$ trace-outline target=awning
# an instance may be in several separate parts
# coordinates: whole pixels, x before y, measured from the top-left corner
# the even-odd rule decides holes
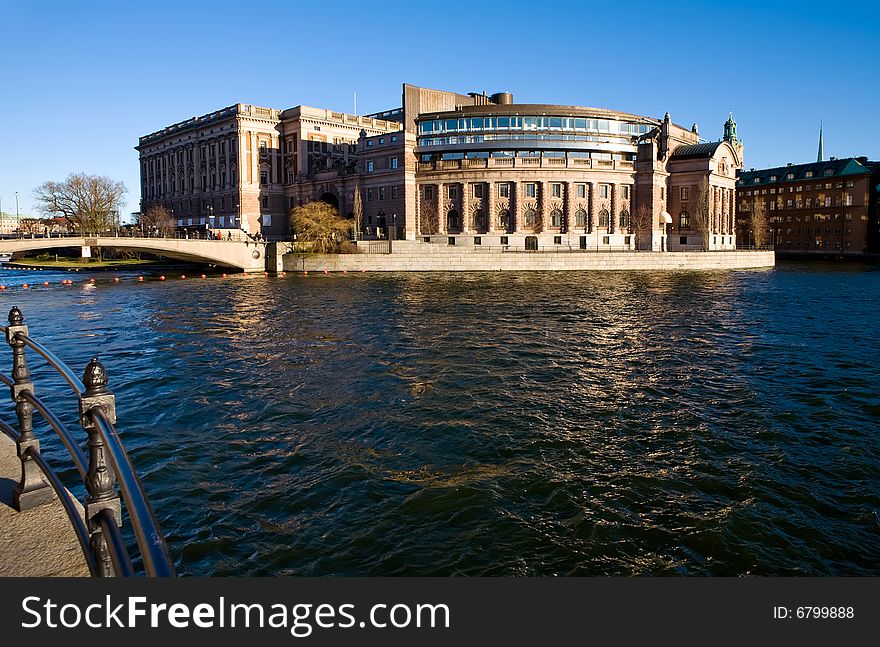
[[[664,211],[660,213],[660,223],[663,224],[672,224],[673,221],[671,216],[668,212]]]

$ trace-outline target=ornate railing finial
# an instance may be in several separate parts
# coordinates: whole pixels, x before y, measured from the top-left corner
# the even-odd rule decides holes
[[[83,382],[86,388],[85,395],[90,396],[104,394],[108,392],[107,385],[109,381],[104,365],[99,361],[97,357],[92,357],[84,372]]]
[[[21,325],[24,323],[24,319],[23,315],[17,306],[13,306],[10,311],[8,316],[8,320],[11,325]]]

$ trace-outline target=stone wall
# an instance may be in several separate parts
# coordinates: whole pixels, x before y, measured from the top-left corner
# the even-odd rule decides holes
[[[541,252],[482,250],[478,248],[461,248],[408,241],[394,241],[392,254],[313,255],[287,254],[283,256],[284,271],[351,271],[384,271],[395,272],[418,271],[542,271],[596,270],[603,271],[628,270],[714,270],[771,267],[776,264],[773,251],[677,252],[588,252],[579,251]]]

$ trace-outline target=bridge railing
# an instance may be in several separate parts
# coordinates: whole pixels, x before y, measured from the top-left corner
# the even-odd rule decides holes
[[[13,505],[20,512],[51,502],[57,496],[67,513],[91,574],[95,576],[134,576],[135,572],[121,529],[122,519],[121,493],[141,555],[145,574],[149,576],[174,576],[174,568],[165,540],[141,483],[115,429],[116,417],[115,396],[107,387],[108,380],[104,367],[94,356],[85,368],[83,381],[50,350],[28,336],[28,328],[19,309],[13,306],[8,317],[9,325],[5,326],[6,340],[12,349],[12,378],[0,374],[0,382],[9,387],[18,420],[17,429],[0,420],[0,429],[16,443],[21,465],[21,478],[13,493]],[[87,437],[87,457],[76,437],[35,393],[26,356],[27,347],[36,352],[67,382],[77,396],[79,407],[79,422]],[[87,494],[83,505],[75,499],[40,452],[40,442],[33,430],[33,411],[40,414],[61,440],[83,482]]]

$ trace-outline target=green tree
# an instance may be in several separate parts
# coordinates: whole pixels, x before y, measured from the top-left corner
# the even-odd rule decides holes
[[[318,253],[337,253],[351,228],[351,221],[339,217],[338,212],[336,208],[322,201],[315,201],[292,209],[291,213],[292,233],[297,236],[297,241],[307,243],[311,250]]]
[[[63,217],[78,230],[84,233],[101,233],[112,227],[116,222],[126,188],[124,184],[105,177],[88,175],[81,173],[71,175],[62,182],[48,181],[33,191],[40,212],[50,215]]]

